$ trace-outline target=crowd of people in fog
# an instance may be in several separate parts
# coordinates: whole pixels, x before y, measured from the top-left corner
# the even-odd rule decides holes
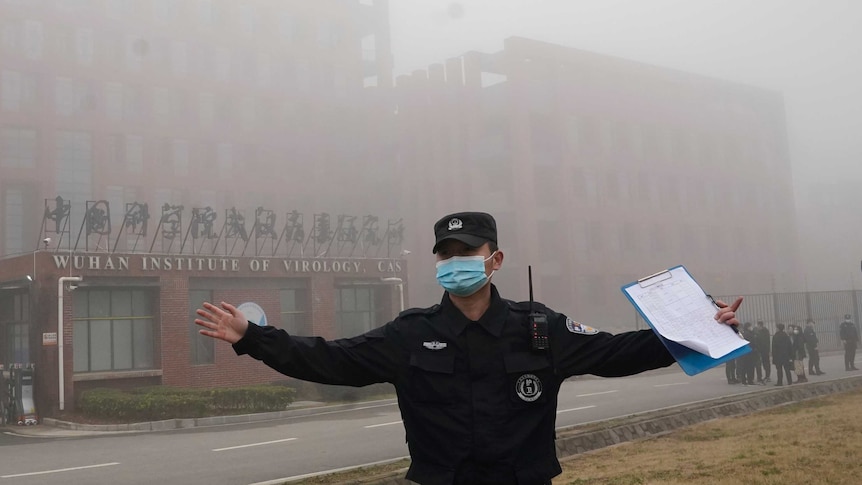
[[[776,367],[776,386],[808,382],[805,363],[807,358],[807,375],[825,375],[820,366],[819,340],[813,319],[808,319],[804,327],[793,324],[786,327],[783,323],[777,323],[775,333],[771,335],[763,321],[758,321],[753,328],[750,322],[743,323],[741,334],[749,343],[752,352],[724,364],[728,384],[763,385],[771,382],[771,365]],[[855,354],[860,341],[859,331],[848,313],[839,327],[839,336],[844,353],[845,371],[859,370],[855,367]],[[791,378],[795,372],[796,379]]]

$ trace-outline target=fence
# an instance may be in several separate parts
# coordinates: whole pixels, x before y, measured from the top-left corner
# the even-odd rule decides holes
[[[859,317],[862,312],[862,291],[852,291],[808,292],[744,295],[744,302],[737,312],[737,316],[740,322],[751,322],[753,326],[758,321],[762,321],[773,335],[776,323],[782,323],[786,326],[794,324],[804,327],[809,318],[815,322],[815,330],[818,336],[820,350],[824,351],[841,349],[839,326],[844,319],[844,315],[849,314],[859,329]],[[648,328],[641,316],[636,314],[636,328]],[[736,299],[737,295],[720,297],[724,301],[730,303]]]

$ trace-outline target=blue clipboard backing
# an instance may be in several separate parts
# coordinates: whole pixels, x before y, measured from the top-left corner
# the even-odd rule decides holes
[[[739,348],[730,353],[718,358],[713,358],[671,340],[665,338],[656,331],[655,327],[644,314],[626,290],[629,287],[640,284],[642,280],[621,286],[621,290],[626,297],[668,350],[683,370],[688,375],[695,375],[747,354],[752,351],[749,344]],[[681,268],[688,272],[682,265],[667,269],[668,272],[678,268]]]

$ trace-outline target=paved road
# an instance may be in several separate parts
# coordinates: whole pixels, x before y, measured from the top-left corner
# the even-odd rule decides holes
[[[314,415],[253,424],[233,425],[154,433],[116,434],[59,438],[55,436],[42,438],[25,437],[4,433],[0,439],[0,485],[94,484],[232,484],[256,484],[407,456],[403,429],[396,404],[391,400],[363,404],[354,409],[343,411],[322,410]],[[577,378],[565,383],[559,396],[558,426],[563,427],[724,396],[759,391],[763,386],[727,385],[721,367],[690,378],[675,367],[626,378]],[[833,379],[858,374],[844,372],[842,355],[823,356],[821,365],[828,375],[809,377],[813,380]]]

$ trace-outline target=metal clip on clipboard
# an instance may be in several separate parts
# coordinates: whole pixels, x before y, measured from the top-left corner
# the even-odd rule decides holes
[[[673,278],[673,276],[669,269],[667,269],[639,279],[636,281],[641,288],[645,288],[653,285],[667,280]],[[659,279],[660,276],[664,276],[663,278]],[[654,279],[656,281],[649,281]]]

